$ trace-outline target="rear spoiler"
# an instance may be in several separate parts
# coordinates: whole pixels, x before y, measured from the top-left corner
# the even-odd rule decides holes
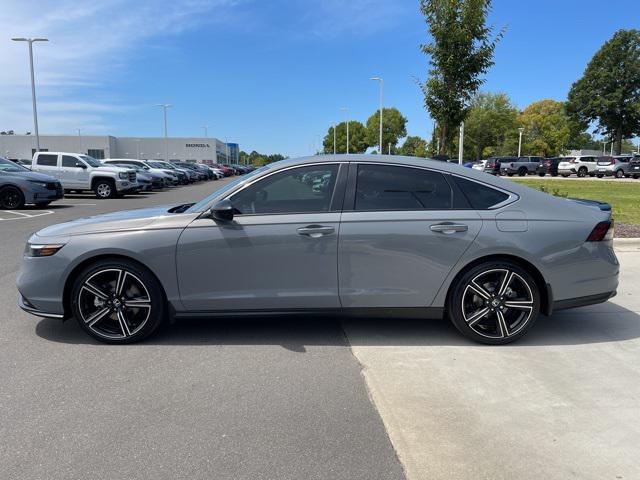
[[[611,212],[611,205],[605,202],[598,201],[594,200],[574,198],[567,198],[567,200],[571,201],[585,205],[594,207],[598,208],[602,211]]]

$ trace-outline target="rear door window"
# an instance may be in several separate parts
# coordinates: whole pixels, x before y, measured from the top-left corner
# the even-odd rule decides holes
[[[37,165],[44,166],[57,166],[57,162],[58,156],[54,154],[42,154],[37,156]]]
[[[453,193],[443,174],[429,170],[399,166],[362,164],[358,166],[355,201],[355,211],[415,210],[447,210],[452,208],[453,200]]]

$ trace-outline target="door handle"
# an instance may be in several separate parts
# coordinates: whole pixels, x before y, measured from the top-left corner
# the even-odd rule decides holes
[[[468,230],[468,226],[464,224],[441,223],[439,224],[434,224],[429,227],[431,231],[445,234],[449,235],[458,232],[465,232]]]
[[[335,228],[330,226],[314,225],[310,225],[306,227],[297,228],[297,233],[300,235],[308,236],[312,238],[318,238],[327,235],[335,233]]]

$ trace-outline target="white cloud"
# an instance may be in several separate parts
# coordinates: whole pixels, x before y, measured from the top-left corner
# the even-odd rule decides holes
[[[30,87],[27,47],[25,43],[12,42],[9,38],[44,36],[50,39],[49,43],[39,43],[34,46],[39,111],[49,113],[40,119],[42,132],[63,132],[81,125],[93,129],[106,128],[101,115],[123,108],[117,104],[75,101],[76,93],[100,86],[105,80],[95,72],[111,71],[126,62],[127,55],[146,40],[180,33],[207,23],[223,21],[242,0],[176,0],[169,2],[158,0],[95,0],[89,1],[3,0],[0,12],[0,96],[0,130],[13,129],[17,132],[32,129]]]

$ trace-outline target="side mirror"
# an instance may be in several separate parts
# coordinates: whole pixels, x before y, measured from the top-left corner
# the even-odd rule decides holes
[[[78,168],[86,169],[87,167],[83,162],[77,161],[75,165]]]
[[[218,202],[213,205],[209,210],[209,216],[215,220],[224,221],[229,221],[233,220],[234,214],[234,209],[232,204],[229,200],[225,199]]]

